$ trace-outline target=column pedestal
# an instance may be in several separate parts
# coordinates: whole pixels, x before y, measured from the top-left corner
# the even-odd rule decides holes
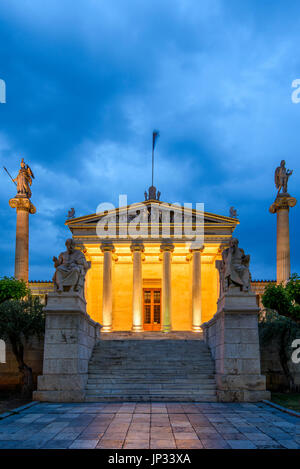
[[[114,252],[114,248],[113,244],[109,243],[104,243],[99,247],[103,253],[104,257],[103,262],[103,289],[102,312],[102,332],[112,332],[112,253]]]
[[[32,214],[36,213],[36,209],[29,199],[25,196],[17,195],[16,197],[9,200],[10,207],[15,208],[17,212],[16,231],[15,260],[15,265],[14,276],[16,279],[23,280],[28,283],[29,248],[29,213]]]

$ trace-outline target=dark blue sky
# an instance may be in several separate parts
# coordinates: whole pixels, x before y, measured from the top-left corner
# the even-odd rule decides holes
[[[30,279],[51,279],[53,270],[51,258],[63,249],[68,230],[64,225],[66,213],[74,205],[77,216],[94,213],[99,203],[105,201],[117,203],[119,193],[128,195],[129,203],[143,200],[144,191],[151,183],[151,131],[157,127],[162,134],[157,145],[155,183],[166,202],[204,202],[206,211],[228,215],[231,204],[237,207],[241,224],[236,231],[240,244],[251,257],[252,278],[276,278],[276,217],[267,211],[275,196],[274,170],[283,157],[294,171],[288,191],[299,199],[300,167],[299,163],[300,105],[291,102],[292,81],[300,77],[300,18],[298,2],[248,0],[71,0],[0,0],[0,79],[6,80],[7,104],[0,104],[0,162],[16,176],[21,156],[31,165],[36,177],[32,189],[37,214],[30,217]],[[14,266],[15,212],[7,203],[15,193],[14,186],[2,169],[0,174],[1,260],[1,275],[12,275]],[[290,211],[292,271],[300,272],[299,227],[299,205]]]

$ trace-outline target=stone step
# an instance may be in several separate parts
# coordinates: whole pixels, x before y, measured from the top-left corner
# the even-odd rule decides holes
[[[88,384],[110,384],[133,383],[141,383],[145,384],[158,383],[169,383],[171,379],[173,384],[177,384],[175,383],[182,384],[180,383],[187,385],[195,383],[204,384],[208,384],[215,381],[213,377],[211,378],[199,378],[197,377],[193,379],[179,378],[164,378],[158,377],[152,378],[142,378],[138,377],[138,378],[129,379],[125,377],[111,378],[102,378],[96,377],[98,378],[88,377]]]
[[[207,396],[214,396],[216,393],[214,389],[206,389],[202,391],[197,390],[193,391],[179,391],[175,389],[173,390],[166,389],[150,390],[127,389],[123,394],[122,390],[117,389],[107,390],[98,390],[92,389],[94,390],[86,390],[87,395],[99,396],[103,396],[112,395],[110,396],[119,395],[130,395],[130,396],[143,394],[146,395],[155,396],[163,394],[165,396],[174,396],[172,395],[189,396],[199,395],[203,394]]]
[[[101,390],[106,389],[104,390],[113,389],[123,389],[121,390],[130,389],[137,389],[135,390],[148,389],[154,390],[157,389],[162,389],[171,390],[175,389],[184,391],[187,390],[189,391],[207,389],[215,389],[215,384],[213,381],[210,383],[193,383],[188,386],[184,384],[162,383],[145,383],[147,384],[139,383],[118,383],[117,385],[113,384],[92,384],[88,383],[86,386],[86,389],[96,389]]]
[[[137,403],[146,402],[144,403],[151,402],[195,402],[199,403],[204,402],[217,402],[217,396],[207,396],[203,395],[189,396],[176,395],[172,396],[161,395],[155,396],[149,396],[141,394],[142,395],[127,395],[103,396],[87,395],[85,399],[86,402],[139,402]]]
[[[171,401],[196,402],[194,401],[216,402],[216,389],[214,371],[214,363],[211,357],[209,350],[203,340],[128,340],[108,340],[97,342],[89,364],[88,381],[86,387],[86,401],[93,401],[118,402],[133,401],[140,402]]]

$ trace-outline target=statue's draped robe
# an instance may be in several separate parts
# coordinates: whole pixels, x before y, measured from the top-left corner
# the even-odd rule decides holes
[[[77,250],[70,252],[66,251],[59,255],[57,268],[53,278],[53,282],[61,286],[72,287],[76,291],[83,289],[84,285],[84,280],[86,272],[89,267],[87,262],[83,253]]]
[[[249,272],[247,267],[245,264],[247,263],[247,259],[245,255],[243,250],[237,247],[235,249],[231,248],[226,249],[223,254],[223,258],[225,266],[224,276],[227,281],[231,280],[234,283],[242,287],[249,282]]]
[[[30,199],[31,195],[31,191],[30,188],[31,178],[29,178],[28,174],[28,170],[22,167],[19,171],[18,176],[13,180],[18,182],[17,183],[17,190],[18,194],[20,194],[27,195]]]

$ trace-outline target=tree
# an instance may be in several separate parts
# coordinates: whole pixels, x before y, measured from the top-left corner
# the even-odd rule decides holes
[[[20,299],[26,297],[30,292],[26,284],[23,280],[18,280],[12,277],[6,277],[6,276],[0,279],[0,303],[10,299]]]
[[[260,340],[262,344],[267,344],[274,340],[278,343],[278,351],[280,363],[287,380],[290,391],[296,389],[293,375],[289,368],[289,363],[292,351],[291,344],[295,338],[300,338],[300,278],[298,274],[293,274],[286,285],[268,285],[262,297],[262,302],[265,308],[265,310],[261,316],[259,326]]]
[[[22,395],[28,397],[32,397],[33,385],[33,376],[31,367],[24,362],[24,348],[29,338],[36,335],[40,338],[44,335],[45,321],[43,310],[43,306],[38,297],[33,298],[30,294],[24,299],[10,299],[0,303],[0,338],[9,341],[12,347],[13,352],[16,358],[22,377]]]
[[[276,311],[279,315],[284,316],[300,324],[300,276],[297,274],[293,274],[285,286],[283,284],[277,285],[268,285],[262,297],[262,303],[266,309]]]
[[[281,367],[286,378],[289,390],[292,391],[297,391],[293,374],[290,370],[289,365],[293,349],[292,349],[291,345],[294,339],[300,338],[300,326],[294,321],[273,311],[264,311],[260,318],[259,325],[259,336],[261,345],[267,345],[276,340],[276,347],[278,347],[278,355]]]

